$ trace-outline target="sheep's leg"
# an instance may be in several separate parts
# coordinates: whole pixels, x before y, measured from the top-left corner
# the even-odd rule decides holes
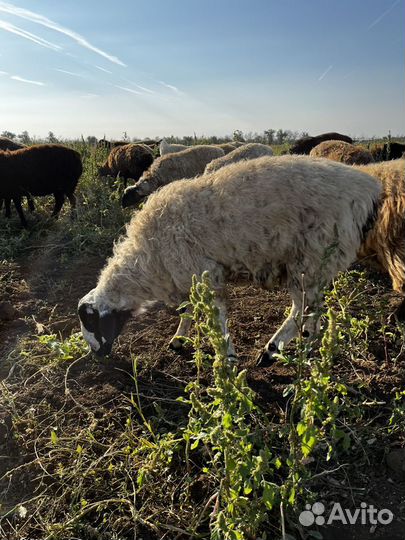
[[[64,201],[64,194],[60,192],[55,192],[54,194],[55,200],[55,204],[54,209],[52,215],[53,217],[57,217],[63,205]]]
[[[72,193],[67,195],[68,198],[71,206],[71,219],[74,219],[76,216],[76,197],[74,193]]]
[[[190,317],[186,317],[182,316],[184,317],[180,317],[180,321],[174,336],[171,340],[169,344],[169,348],[175,351],[179,352],[182,348],[184,344],[184,337],[188,336],[191,326],[192,320]],[[192,310],[188,307],[183,309],[182,313],[190,315]]]
[[[311,338],[319,332],[319,327],[320,321],[317,315],[319,308],[319,290],[316,288],[305,290],[305,295],[300,292],[291,293],[292,299],[292,306],[289,315],[282,325],[270,339],[261,353],[260,353],[257,361],[258,365],[265,367],[271,365],[275,353],[279,353],[282,348],[298,335],[299,331],[302,330],[302,335],[306,338]],[[304,319],[302,322],[303,304],[304,300]]]
[[[35,210],[35,206],[34,201],[31,195],[28,194],[27,196],[27,200],[28,206],[30,212],[34,212]]]
[[[221,327],[222,332],[226,339],[228,344],[227,353],[228,358],[235,361],[237,358],[233,344],[228,330],[227,321],[227,316],[225,302],[216,298],[215,303],[218,308]],[[175,334],[171,340],[169,346],[172,350],[179,351],[183,347],[184,341],[183,336],[188,336],[191,327],[192,321],[191,317],[181,317],[180,322]],[[191,309],[189,308],[185,308],[184,313],[191,314]]]
[[[28,225],[24,215],[21,203],[21,198],[14,198],[13,201],[17,212],[20,218],[21,223],[24,228],[28,228]],[[7,205],[7,201],[6,199],[6,203]]]
[[[237,356],[233,345],[231,337],[228,330],[227,319],[227,313],[225,301],[219,298],[215,298],[215,303],[219,311],[219,316],[222,332],[227,341],[228,346],[227,347],[227,353],[228,359],[233,361],[237,360]]]

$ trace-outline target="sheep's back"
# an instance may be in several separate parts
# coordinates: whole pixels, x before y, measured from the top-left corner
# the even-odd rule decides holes
[[[232,270],[244,267],[254,276],[265,264],[288,264],[293,261],[321,261],[327,249],[339,242],[333,255],[337,269],[343,269],[354,260],[361,241],[364,227],[375,209],[382,187],[375,179],[348,166],[322,159],[294,156],[265,157],[233,164],[190,181],[181,180],[164,187],[149,198],[142,210],[135,215],[128,228],[128,236],[139,242],[153,238],[155,247],[168,265],[171,260],[173,275],[178,267],[178,257],[196,257],[199,252],[208,260],[213,260]],[[195,244],[195,253],[188,248]],[[193,272],[199,270],[194,264]]]
[[[367,164],[374,161],[372,154],[369,150],[361,146],[356,146],[345,141],[333,140],[329,140],[320,143],[312,149],[309,155],[315,157],[324,157],[328,159],[350,165],[361,164]]]
[[[36,145],[9,153],[6,157],[2,156],[0,159],[3,181],[6,177],[6,182],[15,186],[19,185],[33,195],[45,195],[60,191],[68,194],[74,191],[82,172],[82,164],[80,154],[73,149],[60,145]]]

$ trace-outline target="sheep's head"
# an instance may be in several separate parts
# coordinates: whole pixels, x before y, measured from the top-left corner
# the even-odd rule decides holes
[[[103,357],[110,354],[114,340],[118,337],[131,314],[131,310],[118,310],[109,308],[97,300],[94,293],[96,289],[93,289],[79,301],[78,308],[78,312],[81,324],[81,330],[84,338],[90,346],[92,350],[98,356]]]
[[[134,185],[129,187],[125,189],[122,199],[121,203],[123,208],[139,205],[144,200],[146,196],[142,194],[140,189],[138,185]]]

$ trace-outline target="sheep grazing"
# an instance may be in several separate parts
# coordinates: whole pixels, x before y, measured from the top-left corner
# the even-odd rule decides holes
[[[191,147],[181,144],[170,144],[163,138],[160,143],[159,148],[160,156],[162,156],[171,153],[176,153],[184,150],[189,148]]]
[[[118,175],[123,178],[125,187],[129,178],[137,181],[153,162],[153,152],[149,146],[138,144],[128,144],[113,148],[110,153],[105,163],[100,167],[98,172],[100,177],[109,176],[115,177]]]
[[[305,137],[300,139],[290,148],[289,153],[292,154],[309,154],[312,149],[319,144],[324,141],[331,140],[338,140],[346,142],[352,144],[353,140],[349,137],[335,132],[331,132],[329,133],[325,133],[317,136],[311,137]]]
[[[376,222],[361,249],[359,256],[375,259],[379,266],[390,275],[392,281],[393,289],[405,297],[405,158],[396,160],[355,167],[356,169],[377,178],[382,184],[383,192]],[[405,298],[398,309],[398,317],[405,320]]]
[[[69,199],[73,211],[75,204],[75,197],[74,192],[79,179],[82,173],[82,164],[80,154],[74,150],[61,145],[54,144],[50,145],[37,145],[10,152],[0,152],[0,198],[13,200],[23,226],[28,227],[21,205],[21,198],[28,195],[35,196],[54,195],[55,201],[53,216],[57,216],[63,206],[65,194]]]
[[[154,191],[160,187],[176,180],[184,178],[192,178],[203,173],[206,165],[214,159],[224,156],[224,151],[219,147],[207,145],[199,145],[190,147],[180,152],[165,155],[155,160],[153,164],[144,174],[136,184],[127,188],[124,193],[122,200],[122,204],[123,208],[136,205],[140,203]]]
[[[257,143],[249,143],[233,150],[232,152],[224,156],[211,161],[205,168],[205,173],[210,173],[232,163],[235,163],[242,160],[253,159],[264,156],[273,156],[273,151],[269,146]]]
[[[289,316],[268,342],[260,357],[261,365],[269,363],[275,352],[297,335],[300,326],[299,315],[304,312],[303,335],[312,335],[319,329],[315,316],[321,302],[322,290],[341,270],[345,270],[356,258],[356,254],[369,228],[373,224],[381,188],[380,182],[368,175],[345,165],[331,161],[298,156],[265,157],[233,164],[190,181],[180,180],[164,187],[150,197],[142,209],[134,214],[125,236],[114,248],[114,254],[102,271],[96,287],[80,300],[78,308],[83,336],[99,356],[109,354],[114,340],[131,314],[135,316],[156,300],[176,306],[187,299],[193,274],[200,276],[208,270],[216,295],[223,331],[227,336],[225,300],[225,285],[227,281],[251,280],[268,290],[277,281],[288,288],[293,303]],[[181,347],[179,336],[188,334],[191,319],[183,318],[170,346],[176,349]],[[228,356],[235,356],[230,338]]]
[[[332,141],[325,141],[314,147],[310,152],[310,156],[317,157],[322,157],[349,165],[362,164],[367,164],[374,161],[371,152],[364,147],[358,146],[342,141],[330,140]]]
[[[391,143],[380,144],[372,146],[370,150],[373,157],[375,161],[385,161],[398,159],[404,156],[405,152],[405,144],[394,142],[389,142]]]

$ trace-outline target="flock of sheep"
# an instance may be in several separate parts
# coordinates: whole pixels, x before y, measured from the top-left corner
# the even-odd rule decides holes
[[[351,139],[335,132],[298,141],[291,151],[295,155],[275,156],[268,145],[233,143],[187,147],[160,141],[160,157],[154,160],[153,142],[115,145],[110,147],[108,159],[99,169],[99,176],[122,177],[125,183],[130,179],[136,182],[124,190],[122,207],[145,205],[135,211],[125,236],[116,246],[94,289],[79,301],[79,314],[83,335],[94,351],[102,356],[108,353],[130,315],[136,316],[157,300],[176,307],[187,298],[193,274],[200,275],[208,269],[214,287],[223,331],[228,339],[230,357],[236,355],[227,328],[225,285],[229,280],[250,280],[268,290],[278,283],[286,287],[292,299],[292,307],[288,317],[267,343],[259,357],[260,365],[267,365],[278,351],[302,330],[304,336],[311,336],[318,332],[318,317],[314,315],[322,304],[322,291],[338,273],[360,258],[373,259],[390,275],[395,290],[405,296],[405,160],[375,161],[379,159],[400,158],[405,147],[394,142],[373,153],[352,143]],[[5,202],[7,215],[13,200],[22,223],[26,225],[21,203],[24,196],[33,207],[32,196],[55,194],[54,216],[58,214],[66,195],[75,206],[74,192],[82,171],[80,155],[72,149],[58,145],[38,145],[32,147],[0,151],[0,200]],[[182,347],[179,336],[188,334],[190,319],[183,316],[170,346],[175,349]],[[405,299],[397,310],[400,317],[405,315]],[[301,313],[305,313],[304,321],[298,322]]]

